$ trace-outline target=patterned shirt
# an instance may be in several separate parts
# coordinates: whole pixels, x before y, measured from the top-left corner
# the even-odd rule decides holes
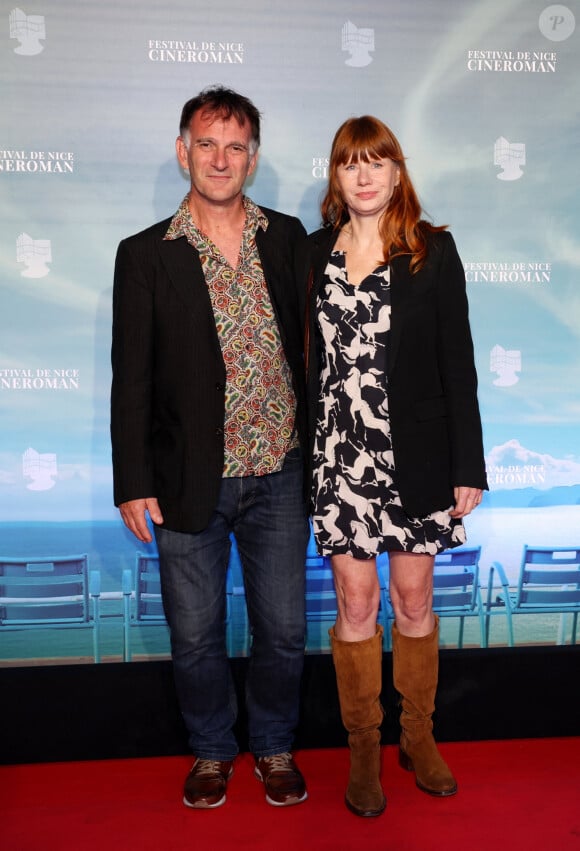
[[[266,283],[255,239],[258,228],[267,229],[269,220],[249,198],[243,198],[246,215],[237,267],[233,269],[217,247],[196,225],[191,215],[187,195],[172,220],[165,238],[169,240],[185,237],[198,253],[209,292],[226,372],[223,477],[260,476],[281,470],[286,453],[298,443],[294,428],[296,402],[292,386],[292,377],[282,346],[278,327]]]

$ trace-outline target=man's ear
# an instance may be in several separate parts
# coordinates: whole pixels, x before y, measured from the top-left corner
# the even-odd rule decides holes
[[[175,143],[177,157],[180,165],[184,170],[189,171],[188,156],[188,150],[182,137],[178,136]]]
[[[259,153],[257,150],[256,153],[251,156],[247,176],[249,177],[255,170],[257,165]]]

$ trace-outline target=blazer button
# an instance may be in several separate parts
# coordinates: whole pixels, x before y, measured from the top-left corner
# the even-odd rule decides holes
[[[215,434],[216,432],[216,436],[222,436],[223,434],[224,433],[222,428],[217,428]]]
[[[215,388],[217,391],[221,391],[224,389],[224,385],[223,384],[218,382],[217,384],[216,382]]]

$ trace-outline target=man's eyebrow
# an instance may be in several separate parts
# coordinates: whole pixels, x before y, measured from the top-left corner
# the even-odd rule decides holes
[[[217,144],[217,140],[213,137],[204,136],[193,139],[193,143],[196,144],[204,142],[210,142],[213,144]],[[238,140],[234,140],[227,143],[225,147],[233,146],[237,146],[246,149],[249,147],[245,142]]]

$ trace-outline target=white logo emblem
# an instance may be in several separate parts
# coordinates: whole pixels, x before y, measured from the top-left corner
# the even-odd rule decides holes
[[[350,58],[345,60],[345,64],[354,67],[364,67],[372,62],[372,58],[369,53],[375,50],[374,39],[374,30],[369,28],[357,28],[351,21],[347,21],[343,26],[342,31],[342,50],[351,54]]]
[[[10,32],[10,38],[16,39],[20,42],[19,46],[14,49],[14,52],[20,55],[31,56],[41,53],[44,49],[44,45],[40,45],[40,39],[46,39],[45,26],[45,20],[44,16],[36,15],[27,15],[21,8],[16,8],[11,11],[9,16]]]
[[[42,278],[49,274],[50,270],[46,264],[52,261],[50,240],[33,240],[27,233],[23,233],[18,236],[16,244],[16,256],[17,262],[25,264],[26,268],[22,270],[21,276],[32,278]]]
[[[519,382],[519,377],[516,373],[521,371],[521,352],[517,350],[505,350],[501,345],[495,345],[491,351],[490,356],[490,371],[497,373],[498,378],[493,381],[494,386],[505,387],[511,386]]]
[[[511,181],[519,179],[523,174],[521,167],[526,164],[525,143],[510,143],[505,137],[501,137],[496,140],[494,148],[494,165],[502,167],[502,171],[496,175],[498,179],[506,181]]]
[[[30,484],[27,485],[27,489],[35,491],[44,491],[52,489],[55,485],[54,479],[57,475],[57,455],[52,453],[39,454],[36,450],[29,448],[24,452],[22,460],[23,466],[23,476],[31,480]]]
[[[539,28],[541,33],[550,40],[556,42],[563,41],[570,37],[575,29],[575,17],[572,11],[568,7],[561,5],[551,5],[542,11],[539,18]]]

